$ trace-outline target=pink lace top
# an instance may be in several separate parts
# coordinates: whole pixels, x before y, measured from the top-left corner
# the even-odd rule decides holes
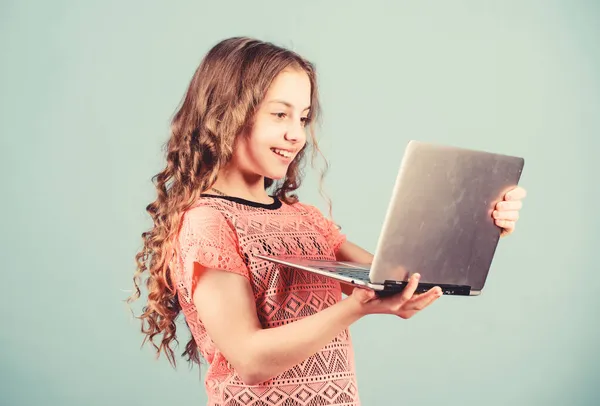
[[[316,354],[278,376],[258,385],[250,386],[243,383],[231,365],[224,357],[208,335],[191,299],[194,261],[206,267],[237,273],[248,279],[253,289],[258,318],[263,328],[274,328],[314,314],[342,300],[340,284],[328,278],[302,271],[288,269],[254,257],[255,254],[295,256],[309,259],[334,260],[336,251],[345,239],[332,222],[326,218],[314,207],[300,203],[288,205],[277,200],[271,205],[259,204],[236,198],[205,195],[184,215],[179,237],[180,254],[175,278],[181,306],[187,323],[203,357],[208,363],[205,384],[209,405],[299,405],[359,405],[352,346],[348,330],[343,331]]]

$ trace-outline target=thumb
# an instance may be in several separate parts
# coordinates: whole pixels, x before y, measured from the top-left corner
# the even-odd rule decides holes
[[[360,303],[366,303],[370,301],[376,297],[376,295],[374,291],[370,289],[361,288],[355,287],[352,294]]]

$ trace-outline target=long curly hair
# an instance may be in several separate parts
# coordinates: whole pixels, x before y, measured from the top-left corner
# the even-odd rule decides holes
[[[163,351],[173,368],[176,364],[172,343],[177,343],[176,320],[181,310],[171,271],[171,261],[176,250],[175,242],[183,213],[193,205],[203,191],[208,190],[214,183],[220,170],[230,161],[237,136],[244,136],[252,126],[255,113],[275,77],[285,69],[304,70],[311,82],[311,108],[306,126],[310,136],[306,146],[291,163],[284,178],[276,182],[265,178],[265,189],[274,188],[273,194],[286,203],[294,203],[298,198],[293,192],[301,185],[303,161],[307,147],[313,150],[313,160],[319,151],[315,136],[314,124],[320,112],[315,68],[311,63],[294,52],[270,43],[243,37],[234,37],[219,42],[204,57],[193,76],[182,101],[172,120],[170,136],[166,144],[166,168],[151,178],[157,192],[157,198],[145,208],[153,220],[153,227],[142,234],[143,246],[135,257],[137,268],[133,277],[134,292],[126,301],[131,303],[141,297],[142,277],[147,273],[145,284],[148,291],[148,298],[139,317],[144,338],[143,343],[150,342],[159,357]],[[192,336],[182,354],[191,362],[200,363],[199,350]],[[321,181],[328,167],[326,162],[321,177]]]

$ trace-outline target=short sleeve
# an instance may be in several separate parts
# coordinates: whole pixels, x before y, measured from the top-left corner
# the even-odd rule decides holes
[[[340,227],[335,224],[332,220],[324,216],[319,209],[313,206],[305,204],[301,204],[308,212],[315,226],[320,230],[335,254],[346,240],[346,235],[342,233]]]
[[[206,268],[216,269],[236,273],[249,279],[248,269],[240,253],[237,236],[231,223],[225,218],[224,214],[213,208],[205,206],[200,206],[191,209],[184,214],[178,237],[179,251],[176,273],[177,287],[179,293],[187,303],[191,303],[192,299],[195,280],[194,275],[194,264],[197,263]]]

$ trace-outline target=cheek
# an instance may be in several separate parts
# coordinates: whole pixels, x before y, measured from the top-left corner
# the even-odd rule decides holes
[[[248,137],[244,137],[239,139],[235,146],[233,151],[233,155],[236,161],[241,164],[246,165],[251,161],[255,160],[258,149],[254,140]]]
[[[303,140],[302,138],[301,143],[302,147],[304,147],[307,143],[311,136],[310,135],[307,131],[306,132],[305,130]]]
[[[284,133],[284,131],[276,125],[257,125],[254,129],[249,140],[251,146],[254,151],[263,150],[269,150],[270,147],[276,146],[280,144]]]
[[[299,143],[301,148],[304,148],[312,138],[310,134],[307,129],[306,131],[305,129],[304,134],[302,139],[299,139]]]
[[[258,133],[253,133],[251,137],[247,139],[242,148],[239,149],[239,153],[244,155],[242,159],[248,164],[253,166],[256,165],[260,165],[271,152],[270,150],[271,144],[269,144],[269,140],[263,136],[259,136]]]

